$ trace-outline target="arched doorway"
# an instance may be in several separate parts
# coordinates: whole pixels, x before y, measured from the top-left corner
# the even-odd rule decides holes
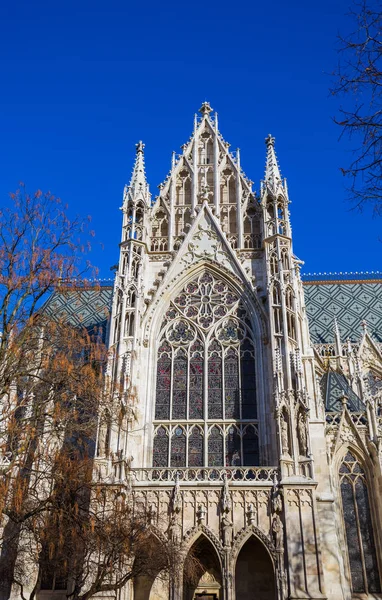
[[[271,558],[263,544],[255,536],[251,536],[243,546],[238,556],[236,564],[235,575],[236,600],[275,600],[276,596],[276,591],[274,569]]]
[[[192,546],[185,561],[184,574],[183,578],[184,592],[183,596],[184,600],[222,600],[222,583],[221,570],[219,558],[213,545],[206,537],[200,536]]]

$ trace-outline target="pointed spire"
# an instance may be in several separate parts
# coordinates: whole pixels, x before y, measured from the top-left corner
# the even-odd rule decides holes
[[[341,340],[340,333],[337,320],[338,319],[334,318],[334,340],[336,355],[341,357],[342,353],[342,345]]]
[[[144,148],[145,146],[141,140],[136,145],[136,157],[132,175],[130,183],[128,190],[129,194],[132,199],[136,199],[139,194],[144,200],[148,199],[149,187],[146,179],[144,159]]]
[[[273,191],[282,183],[281,176],[275,152],[275,139],[270,133],[265,140],[267,148],[266,166],[265,175],[265,184],[269,186]]]

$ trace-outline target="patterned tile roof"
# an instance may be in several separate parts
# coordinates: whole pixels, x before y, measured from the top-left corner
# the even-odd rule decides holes
[[[314,344],[323,343],[330,343],[334,341],[334,321],[336,317],[342,341],[349,339],[353,342],[358,342],[362,334],[362,321],[366,321],[369,333],[376,342],[382,342],[382,273],[355,274],[351,273],[335,274],[309,275],[302,276],[304,288],[307,314],[311,339]]]
[[[45,303],[42,309],[48,315],[67,318],[68,323],[74,326],[80,326],[85,327],[90,331],[97,329],[102,331],[102,338],[105,342],[107,333],[109,317],[110,317],[113,288],[110,281],[108,281],[95,288],[87,287],[80,287],[55,291]]]
[[[326,373],[323,376],[320,383],[326,411],[331,412],[341,412],[342,406],[341,397],[345,395],[348,399],[348,407],[351,412],[363,412],[366,407],[351,388],[345,376],[341,373],[335,372],[330,370]]]

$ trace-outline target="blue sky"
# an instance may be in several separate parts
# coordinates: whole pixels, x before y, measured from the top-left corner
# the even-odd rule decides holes
[[[287,177],[292,204],[291,209],[295,252],[305,263],[305,272],[378,270],[381,266],[382,221],[365,212],[361,214],[349,210],[344,183],[339,167],[347,165],[351,157],[348,141],[338,141],[340,132],[332,120],[340,101],[329,97],[330,75],[337,62],[336,35],[349,29],[347,14],[350,0],[322,0],[317,4],[299,0],[263,2],[252,0],[233,2],[212,0],[202,3],[164,1],[148,2],[81,0],[60,2],[16,1],[1,4],[0,47],[1,106],[0,123],[0,191],[2,204],[22,180],[29,190],[48,189],[68,202],[72,214],[91,215],[96,233],[91,260],[100,267],[100,276],[110,277],[109,267],[117,261],[121,222],[120,206],[124,184],[129,181],[138,139],[145,141],[147,173],[153,195],[169,170],[172,149],[178,152],[191,133],[194,114],[206,98],[219,113],[220,130],[233,149],[240,146],[242,166],[257,188],[264,172],[265,152],[264,138],[270,132],[274,135],[282,174]]]

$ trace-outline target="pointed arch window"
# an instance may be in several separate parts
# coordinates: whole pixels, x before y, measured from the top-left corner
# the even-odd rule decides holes
[[[171,441],[171,467],[181,467],[185,465],[186,461],[186,435],[182,427],[178,426],[174,429]]]
[[[381,591],[378,568],[367,484],[364,470],[359,462],[352,453],[348,451],[340,467],[339,473],[343,513],[346,535],[349,565],[353,593],[377,593]]]
[[[168,458],[169,440],[168,433],[165,427],[160,426],[157,431],[154,439],[153,452],[153,467],[168,467]]]
[[[253,436],[258,437],[255,350],[251,323],[246,308],[236,293],[222,280],[205,270],[199,277],[187,284],[181,292],[172,300],[163,320],[157,355],[155,406],[155,425],[164,445],[164,437],[159,425],[171,429],[168,464],[175,466],[221,466],[242,464],[246,461],[259,460],[258,441],[245,441],[247,449],[243,450],[244,439],[250,439],[243,429],[251,422],[254,427],[250,430]],[[174,433],[179,425],[183,433],[177,438]],[[257,450],[247,450],[254,443]]]

